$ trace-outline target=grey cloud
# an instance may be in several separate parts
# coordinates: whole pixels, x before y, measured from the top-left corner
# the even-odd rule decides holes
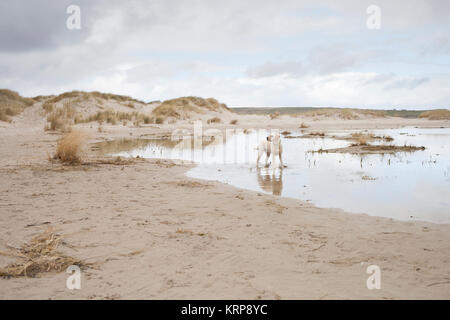
[[[81,41],[87,37],[91,30],[92,21],[96,13],[95,7],[101,4],[101,1],[76,0],[38,0],[34,1],[18,0],[2,0],[0,3],[0,52],[19,52],[43,49],[51,49],[66,44],[72,44]],[[67,7],[72,4],[81,6],[81,20],[82,24],[80,30],[68,30],[66,27],[66,21],[69,16],[66,12]]]
[[[330,74],[339,72],[355,70],[356,68],[387,56],[389,53],[376,50],[369,51],[364,49],[359,50],[347,43],[337,43],[335,44],[317,46],[310,50],[307,58],[301,61],[268,62],[261,65],[249,67],[246,71],[247,75],[254,78],[260,78],[273,76],[281,74],[285,74],[294,77],[300,77],[309,74]]]
[[[428,34],[445,34],[449,24],[448,14],[450,1],[428,1],[416,0],[406,1],[378,0],[382,13],[382,30],[371,32],[365,28],[366,8],[372,1],[324,0],[318,4],[313,1],[285,0],[250,1],[180,0],[1,0],[0,5],[0,87],[7,86],[22,93],[37,92],[44,88],[49,91],[64,88],[76,89],[80,87],[125,88],[144,88],[149,85],[174,88],[170,93],[176,96],[192,89],[194,80],[198,81],[197,88],[200,93],[208,83],[220,83],[213,92],[230,96],[235,95],[247,76],[254,78],[266,78],[281,74],[300,79],[305,75],[320,76],[326,74],[338,74],[346,71],[375,73],[390,70],[400,75],[383,75],[367,80],[370,76],[361,77],[360,84],[367,85],[377,84],[391,88],[415,88],[428,81],[424,78],[403,80],[404,64],[399,58],[406,53],[420,62],[419,51],[410,50],[408,43],[415,42],[420,36],[428,41]],[[65,28],[68,4],[79,4],[82,10],[82,31],[70,31]],[[448,53],[448,40],[441,37],[426,54]],[[281,104],[288,94],[277,86],[275,78],[274,101],[280,99]],[[433,74],[426,64],[417,69],[417,74]],[[248,60],[253,58],[266,63],[245,68]],[[202,65],[189,65],[198,61],[211,64],[216,68],[206,68]],[[243,80],[234,87],[230,84],[236,79]],[[380,47],[390,49],[392,53],[379,51]],[[264,96],[265,88],[256,94]],[[435,75],[430,75],[433,86]],[[271,57],[284,57],[277,61]],[[142,89],[143,96],[148,89]]]
[[[327,74],[336,72],[343,71],[356,66],[361,63],[361,57],[359,57],[357,53],[348,48],[348,45],[344,44],[337,44],[329,46],[321,46],[314,48],[311,52],[309,56],[309,61],[312,69],[316,70],[319,74]]]

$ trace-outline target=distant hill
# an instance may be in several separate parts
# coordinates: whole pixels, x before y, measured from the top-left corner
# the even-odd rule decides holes
[[[385,110],[367,109],[346,108],[312,107],[236,107],[230,109],[239,114],[247,114],[266,115],[278,113],[281,115],[304,115],[308,116],[313,115],[323,115],[327,113],[345,112],[349,113],[350,112],[357,114],[362,114],[378,116],[384,116],[408,118],[419,118],[422,114],[427,115],[431,112],[436,116],[436,110],[426,111],[428,110],[397,110],[395,109],[391,110],[383,109]],[[439,116],[445,116],[444,112],[440,111]]]

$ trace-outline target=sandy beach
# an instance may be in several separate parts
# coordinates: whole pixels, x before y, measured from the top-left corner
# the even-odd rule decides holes
[[[48,272],[32,277],[0,278],[0,299],[301,299],[450,299],[450,225],[421,222],[405,222],[362,214],[350,214],[338,209],[322,209],[296,199],[284,198],[236,188],[219,182],[196,180],[185,176],[186,171],[196,164],[174,164],[171,160],[137,159],[128,162],[98,161],[109,157],[96,154],[86,147],[81,165],[64,165],[50,160],[61,133],[43,130],[47,122],[41,113],[42,105],[38,103],[28,108],[11,123],[0,122],[0,177],[0,250],[4,252],[21,245],[50,227],[65,238],[59,250],[90,264],[82,270],[80,291],[66,289],[67,272]],[[450,127],[449,120],[384,118],[352,120],[332,119],[309,120],[287,117],[271,120],[267,116],[247,115],[232,115],[244,128],[270,127],[286,130],[297,128],[302,121],[307,122],[310,130],[394,128],[399,127]],[[131,126],[104,124],[100,133],[96,123],[83,123],[73,126],[87,133],[89,143],[124,138],[169,134],[177,127],[191,128],[189,121],[169,124]],[[368,265],[378,265],[381,270],[381,290],[369,290],[366,285]],[[16,261],[16,257],[0,255],[0,267]],[[222,124],[209,124],[222,129],[228,126],[229,119]]]

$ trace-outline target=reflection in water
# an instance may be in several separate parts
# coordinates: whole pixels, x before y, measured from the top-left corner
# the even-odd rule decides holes
[[[257,177],[258,183],[262,190],[263,190],[274,195],[281,195],[283,187],[282,177],[283,173],[283,168],[265,168],[257,167]]]
[[[373,134],[393,136],[395,145],[405,145],[426,146],[425,150],[412,153],[353,155],[354,154],[308,153],[312,150],[346,147],[351,142],[327,138],[289,139],[282,137],[284,162],[288,166],[284,170],[269,168],[256,169],[257,144],[268,135],[255,132],[245,134],[241,132],[226,138],[224,143],[205,141],[202,149],[196,149],[191,152],[173,152],[177,143],[167,140],[153,140],[111,143],[104,147],[115,156],[123,156],[190,160],[194,156],[199,165],[188,171],[187,175],[194,178],[219,181],[239,187],[312,202],[315,206],[341,208],[348,212],[362,213],[404,220],[423,220],[441,223],[450,223],[450,128],[439,129],[403,128],[401,129],[373,130]],[[338,132],[329,132],[330,135],[347,135],[355,131],[349,130],[342,130]]]

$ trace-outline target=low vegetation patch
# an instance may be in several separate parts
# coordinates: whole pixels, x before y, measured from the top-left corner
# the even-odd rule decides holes
[[[64,244],[63,237],[50,228],[31,239],[30,243],[26,243],[19,247],[11,247],[9,252],[0,252],[0,254],[17,258],[18,262],[12,263],[3,268],[0,268],[0,276],[8,278],[23,277],[35,277],[42,273],[51,272],[58,272],[65,271],[71,265],[77,265],[80,267],[85,267],[88,265],[80,260],[61,253],[57,248],[62,244]]]
[[[129,96],[120,95],[108,93],[103,93],[96,91],[91,92],[77,91],[72,91],[70,92],[66,92],[59,95],[55,96],[48,100],[51,103],[56,103],[61,101],[64,99],[72,98],[76,98],[82,101],[91,99],[95,99],[114,100],[118,102],[130,102],[145,103],[145,102],[135,99]]]
[[[58,142],[56,152],[53,158],[67,164],[76,164],[81,163],[81,152],[86,140],[86,136],[83,132],[79,131],[73,130],[62,137]]]
[[[369,141],[377,140],[381,140],[389,142],[394,140],[393,138],[387,135],[382,136],[378,136],[371,133],[363,133],[357,132],[359,133],[353,133],[348,137],[344,137],[341,139],[348,140],[354,140],[356,141],[356,145],[367,145]]]
[[[411,146],[403,145],[405,146],[385,145],[377,145],[363,144],[365,145],[357,144],[352,144],[351,146],[347,147],[331,149],[320,149],[316,151],[309,151],[312,153],[339,153],[362,154],[382,154],[391,153],[389,154],[400,152],[409,152],[422,151],[426,149],[422,145],[421,147]]]
[[[430,120],[450,120],[450,110],[444,109],[436,109],[438,110],[433,110],[422,112],[419,116],[419,118],[426,118]]]
[[[372,181],[377,180],[377,178],[373,178],[373,177],[367,175],[363,175],[361,178],[363,179],[361,180]]]
[[[10,118],[23,112],[24,109],[34,104],[36,101],[30,98],[26,98],[19,95],[17,92],[6,89],[0,89],[0,121],[9,122],[13,119]]]
[[[66,102],[62,108],[53,109],[53,104],[48,103],[49,104],[48,110],[52,110],[47,116],[47,120],[48,124],[45,128],[46,131],[50,130],[51,131],[55,131],[59,130],[64,132],[69,130],[70,127],[73,122],[72,118],[73,119],[76,113],[74,108],[70,102]]]
[[[270,119],[272,120],[276,119],[280,117],[280,113],[278,112],[273,113],[269,114]]]
[[[55,107],[54,103],[48,102],[50,101],[45,101],[42,105],[42,107],[44,111],[45,114],[51,113],[54,109]]]
[[[122,112],[111,110],[106,110],[104,111],[99,111],[92,115],[85,118],[75,118],[75,123],[80,123],[97,122],[100,124],[105,123],[109,123],[113,125],[119,123],[123,123],[124,121],[128,121],[141,123],[142,122],[146,124],[155,123],[155,118],[149,116],[138,112]]]
[[[309,125],[305,124],[307,123],[302,122],[299,127],[299,128],[304,129],[309,128]]]
[[[209,111],[218,112],[231,111],[224,103],[219,103],[216,99],[212,98],[207,98],[207,99],[196,97],[188,96],[190,97],[183,97],[164,101],[157,107],[151,112],[154,117],[159,117],[165,120],[168,118],[180,119],[184,120],[189,119],[194,114],[204,114]]]
[[[207,120],[208,125],[209,124],[214,123],[221,123],[221,119],[218,117],[214,117]]]

